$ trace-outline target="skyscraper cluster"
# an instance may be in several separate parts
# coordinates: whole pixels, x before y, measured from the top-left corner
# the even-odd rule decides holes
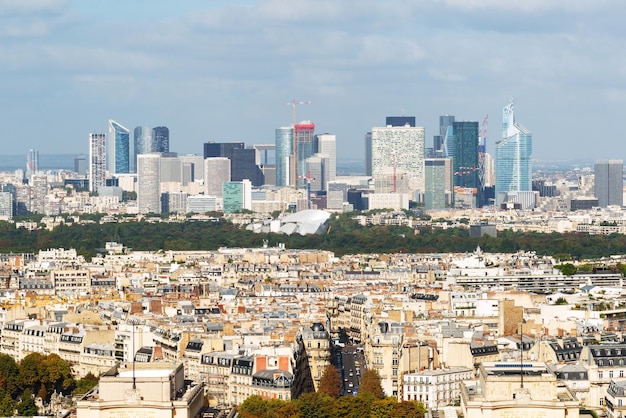
[[[495,175],[493,158],[487,153],[486,140],[487,117],[481,125],[478,121],[459,121],[452,115],[442,115],[439,119],[439,133],[433,137],[433,148],[426,148],[424,140],[424,128],[415,125],[415,116],[387,117],[385,127],[374,128],[365,135],[366,174],[371,175],[376,193],[409,193],[411,200],[422,201],[427,209],[442,209],[447,206],[462,208],[480,207],[494,202],[499,205],[505,202],[514,202],[527,209],[535,206],[535,196],[532,191],[531,170],[532,134],[515,121],[513,114],[513,102],[503,109],[503,137],[496,142]],[[496,197],[492,189],[495,180]]]
[[[144,126],[139,126],[134,129],[133,141],[131,141],[129,129],[114,120],[108,120],[108,127],[106,169],[112,174],[119,174],[132,173],[136,172],[137,155],[154,152],[169,152],[169,128],[161,126],[152,128]]]
[[[309,121],[304,121],[293,126],[277,128],[275,132],[276,166],[276,186],[286,186],[307,187],[313,190],[327,190],[328,183],[336,180],[336,135],[328,133],[315,134],[315,124]]]

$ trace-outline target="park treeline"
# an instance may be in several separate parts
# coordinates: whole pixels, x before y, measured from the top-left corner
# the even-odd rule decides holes
[[[603,236],[578,233],[547,233],[499,231],[497,237],[470,238],[468,229],[456,228],[443,229],[426,227],[415,230],[409,227],[391,226],[361,226],[345,214],[331,217],[328,233],[303,236],[297,234],[287,235],[269,233],[257,234],[221,219],[215,222],[153,222],[145,219],[141,221],[61,225],[51,230],[39,229],[32,231],[15,227],[14,223],[0,222],[0,252],[37,252],[42,249],[57,248],[74,248],[88,260],[104,247],[107,241],[118,242],[134,250],[150,251],[165,250],[215,250],[221,247],[261,247],[265,240],[270,247],[283,243],[287,249],[318,249],[332,251],[337,255],[367,253],[428,253],[473,252],[479,245],[484,252],[514,253],[520,251],[534,251],[539,255],[550,255],[562,259],[593,259],[611,255],[626,253],[626,236],[619,234]]]
[[[44,404],[48,403],[53,393],[64,395],[85,393],[97,384],[98,379],[89,373],[83,380],[75,380],[72,376],[69,364],[55,354],[45,355],[38,353],[31,353],[17,363],[12,357],[6,354],[0,354],[0,416],[12,416],[16,414],[20,416],[32,416],[38,414],[38,409],[35,403],[34,397],[40,397]]]

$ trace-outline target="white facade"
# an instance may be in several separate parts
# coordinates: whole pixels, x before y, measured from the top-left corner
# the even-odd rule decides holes
[[[106,134],[93,134],[89,134],[89,173],[88,177],[89,179],[89,191],[93,193],[98,191],[98,188],[106,185]]]
[[[140,214],[155,213],[161,213],[160,188],[160,182],[161,154],[157,153],[151,153],[149,154],[139,154],[137,157],[137,177],[138,181],[137,188],[137,197],[138,211]]]
[[[218,204],[218,197],[212,196],[194,195],[196,196],[188,196],[187,201],[187,206],[186,213],[196,213],[203,214],[207,212],[221,210],[221,204]]]
[[[326,176],[324,180],[326,182],[322,186],[322,190],[327,190],[327,183],[332,182],[336,180],[336,136],[333,134],[326,133],[317,135],[318,141],[318,153],[325,155],[328,159],[326,166]]]
[[[188,155],[184,155],[178,156],[179,159],[183,168],[183,183],[185,186],[188,181],[195,182],[200,182],[205,179],[204,158],[200,155],[190,154]],[[187,168],[191,169],[191,178],[187,178]]]
[[[468,368],[462,367],[458,368],[435,370],[428,370],[416,373],[411,373],[403,375],[403,401],[416,401],[424,404],[425,409],[436,409],[453,403],[460,398],[461,382],[470,382],[473,377],[473,371]]]
[[[13,210],[12,211],[13,205],[13,195],[9,192],[0,192],[0,219],[6,220],[12,218]]]
[[[204,175],[205,195],[209,196],[222,197],[223,193],[223,183],[231,181],[230,173],[231,171],[231,166],[230,159],[225,157],[213,157],[204,159]]]
[[[406,126],[400,127],[391,126],[387,127],[376,127],[372,129],[372,174],[375,184],[389,184],[393,191],[412,193],[418,190],[423,191],[425,182],[424,175],[424,128]],[[401,179],[403,186],[408,190],[401,190],[397,187]]]
[[[379,209],[387,209],[400,210],[409,208],[409,195],[402,193],[374,193],[368,195],[368,210]]]

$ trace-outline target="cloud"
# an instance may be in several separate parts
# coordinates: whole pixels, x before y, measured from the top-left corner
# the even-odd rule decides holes
[[[0,17],[15,15],[22,15],[29,16],[35,14],[41,14],[58,13],[65,9],[68,5],[67,0],[0,0]]]

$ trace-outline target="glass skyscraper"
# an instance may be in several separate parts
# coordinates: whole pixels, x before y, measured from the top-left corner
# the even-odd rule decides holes
[[[293,153],[293,127],[282,127],[275,130],[275,142],[276,164],[276,186],[294,186],[291,183],[291,160]]]
[[[297,177],[296,184],[300,187],[305,187],[306,185],[308,175],[308,171],[307,159],[312,156],[317,152],[317,139],[314,133],[315,125],[309,121],[305,121],[295,125],[295,126],[297,161],[297,168],[296,166]]]
[[[30,180],[31,176],[39,172],[39,151],[32,149],[30,149],[26,157],[26,170],[25,174],[26,178]]]
[[[111,174],[124,173],[130,173],[131,168],[130,159],[131,155],[130,150],[130,131],[120,124],[113,120],[108,120],[109,130],[109,134],[107,140],[107,156],[106,161],[107,165],[107,169]]]
[[[424,202],[426,210],[433,210],[444,209],[446,203],[445,194],[446,190],[445,186],[446,180],[446,159],[438,158],[434,159],[424,159],[425,169],[425,181]]]
[[[452,151],[454,179],[454,186],[466,188],[475,188],[477,192],[479,187],[478,178],[478,149],[479,139],[478,122],[469,122],[465,121],[457,122],[452,122],[452,128],[448,130],[449,134],[449,144]]]
[[[153,128],[152,133],[153,141],[156,141],[157,152],[169,153],[169,129],[164,126],[161,126]]]
[[[450,143],[451,139],[450,136],[453,124],[455,120],[455,116],[451,115],[443,115],[439,117],[439,136],[438,143],[441,144],[439,149],[435,148],[435,152],[440,151],[441,155],[445,157],[453,157],[454,151],[452,144]]]
[[[508,192],[528,192],[532,191],[532,176],[531,165],[532,143],[532,134],[525,128],[516,122],[514,115],[514,106],[512,100],[503,110],[502,139],[496,142],[495,147],[495,192],[496,204],[498,205],[506,200]]]

